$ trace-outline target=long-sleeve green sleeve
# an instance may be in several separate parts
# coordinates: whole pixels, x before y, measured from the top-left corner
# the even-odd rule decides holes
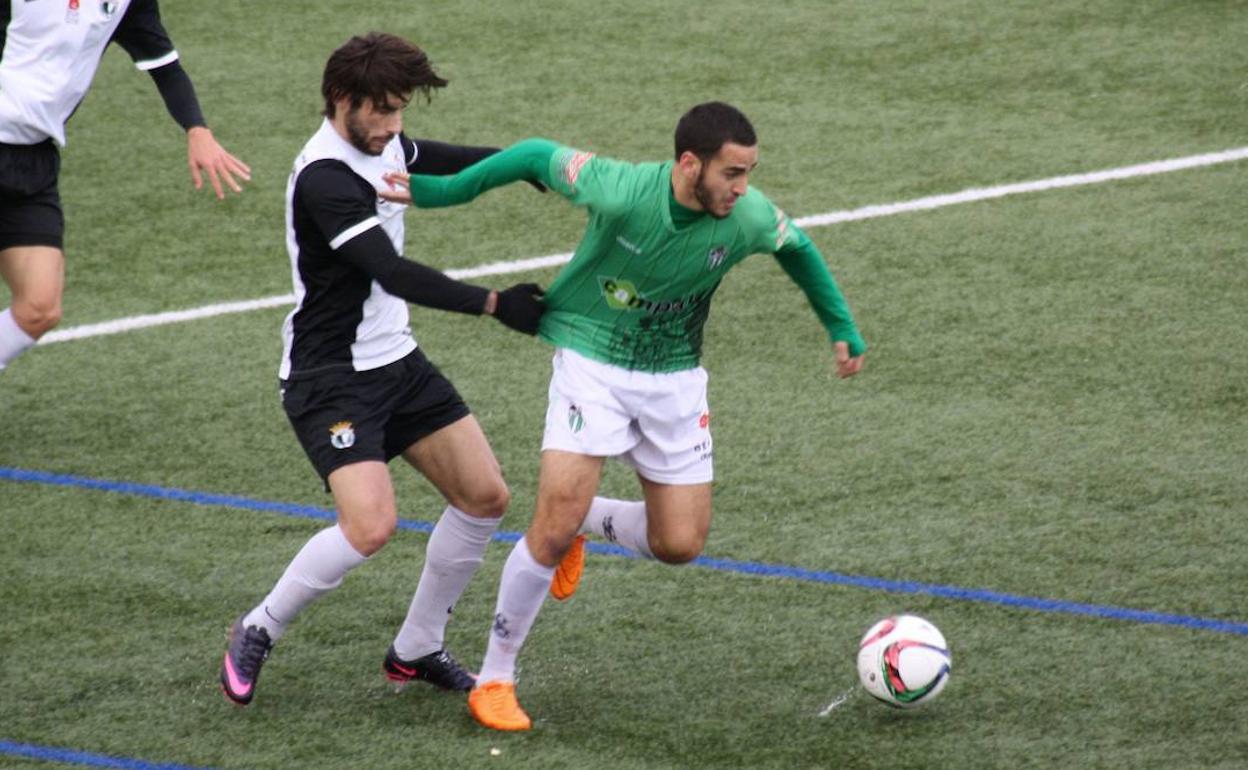
[[[848,343],[850,355],[857,356],[865,353],[867,346],[856,326],[852,314],[844,297],[818,249],[805,233],[795,227],[797,237],[791,240],[775,253],[775,257],[788,276],[803,290],[811,305],[833,341],[844,341]]]
[[[517,181],[539,182],[551,187],[550,162],[559,145],[547,139],[531,138],[519,142],[474,164],[452,176],[436,176],[414,175],[409,178],[409,187],[414,205],[421,208],[438,208],[462,204],[472,200],[488,190]]]

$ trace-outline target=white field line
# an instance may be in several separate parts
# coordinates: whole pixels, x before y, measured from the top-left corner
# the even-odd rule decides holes
[[[1153,162],[1081,174],[1063,176],[984,188],[972,188],[955,193],[930,196],[913,200],[796,218],[793,222],[804,228],[821,227],[837,223],[863,220],[1035,192],[1088,185],[1209,166],[1248,159],[1248,146],[1224,151]],[[105,335],[205,318],[293,304],[293,293],[251,300],[214,304],[186,310],[127,317],[105,322],[78,326],[48,333],[39,342],[45,344]],[[571,259],[571,252],[512,261],[489,263],[466,269],[445,271],[453,278],[464,279],[521,272],[563,265]]]
[[[52,343],[105,335],[217,316],[282,306],[293,306],[295,299],[293,293],[251,300],[214,304],[191,309],[127,317],[50,332],[39,340],[39,344]],[[490,263],[466,269],[445,271],[448,276],[458,279],[466,279],[489,275],[512,273],[566,264],[571,258],[571,253],[503,262]]]

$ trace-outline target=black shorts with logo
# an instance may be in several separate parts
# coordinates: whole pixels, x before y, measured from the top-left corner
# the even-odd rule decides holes
[[[64,218],[57,185],[60,167],[60,153],[53,140],[49,139],[41,143],[32,145],[17,145],[0,143],[0,251],[15,246],[43,245],[63,248]]]
[[[424,437],[469,415],[470,411],[450,381],[417,349],[399,361],[369,371],[336,371],[281,382],[283,406],[301,444],[316,470],[326,482],[330,473],[341,466],[362,461],[388,461]]]

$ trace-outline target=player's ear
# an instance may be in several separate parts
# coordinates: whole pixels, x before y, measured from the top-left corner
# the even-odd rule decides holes
[[[696,179],[701,171],[702,161],[696,154],[687,150],[681,153],[677,160],[677,164],[683,174],[689,179]]]
[[[352,106],[351,98],[347,96],[343,96],[333,100],[334,108],[335,112],[332,118],[338,118],[346,115],[350,113]]]

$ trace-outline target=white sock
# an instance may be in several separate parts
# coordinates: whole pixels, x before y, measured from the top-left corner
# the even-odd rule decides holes
[[[455,604],[483,560],[486,548],[499,523],[499,518],[475,518],[452,506],[448,506],[435,526],[428,541],[424,566],[406,618],[394,642],[395,653],[403,660],[412,660],[443,649],[445,630]]]
[[[334,525],[319,532],[308,541],[294,558],[267,597],[244,618],[243,627],[258,626],[267,630],[271,640],[275,641],[283,635],[287,625],[311,602],[340,585],[346,573],[367,560],[349,542],[340,528]]]
[[[648,543],[645,504],[641,501],[627,501],[598,497],[594,497],[587,515],[580,529],[581,534],[592,533],[647,559],[655,559]]]
[[[549,588],[555,569],[543,566],[532,557],[525,539],[521,537],[506,561],[502,574],[494,620],[489,637],[486,652],[478,678],[479,682],[501,680],[514,682],[517,656],[534,622]]]
[[[4,369],[9,363],[21,353],[35,344],[35,340],[22,329],[18,325],[14,319],[10,307],[0,313],[0,370]]]

